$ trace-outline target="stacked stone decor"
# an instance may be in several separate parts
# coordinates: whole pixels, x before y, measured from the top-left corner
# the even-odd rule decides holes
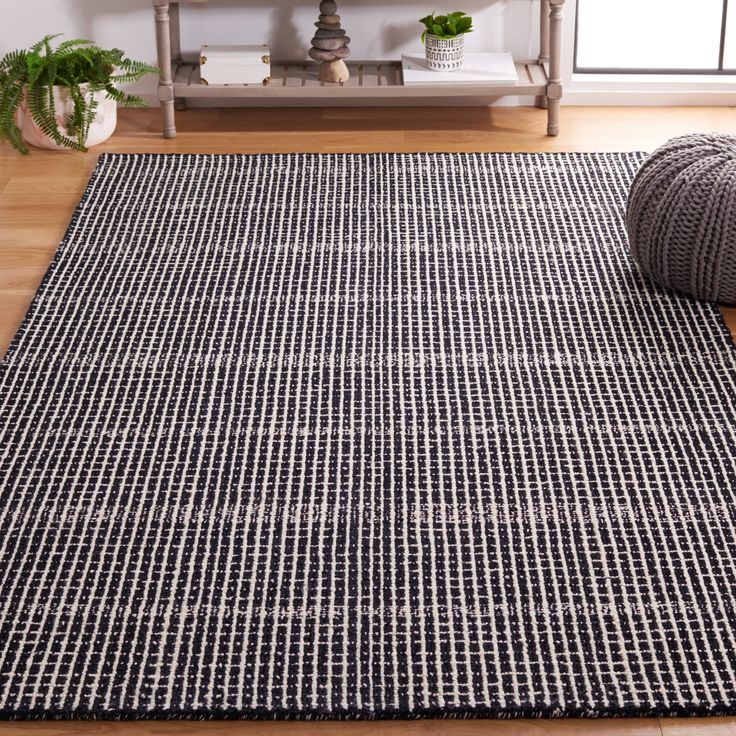
[[[315,25],[317,29],[311,41],[312,47],[309,51],[309,56],[313,59],[322,62],[319,71],[319,79],[324,82],[343,83],[349,79],[349,72],[344,60],[351,54],[348,46],[350,39],[341,25],[341,19],[337,12],[337,3],[333,0],[323,0],[320,4],[320,15]]]

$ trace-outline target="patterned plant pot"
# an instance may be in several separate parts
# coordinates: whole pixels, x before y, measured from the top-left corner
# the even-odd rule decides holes
[[[425,37],[426,60],[427,66],[430,70],[437,71],[452,71],[462,68],[464,57],[464,35],[459,35],[455,37],[444,39],[427,33]]]
[[[95,118],[89,129],[86,144],[89,147],[97,145],[108,139],[114,132],[117,121],[117,103],[108,97],[104,91],[93,93],[98,103]],[[54,141],[41,130],[27,110],[27,104],[24,100],[18,110],[18,122],[23,139],[29,144],[35,147],[57,150],[62,149]],[[59,86],[54,86],[54,103],[57,126],[62,134],[67,135],[65,123],[68,117],[73,111],[73,101],[67,87]],[[81,90],[85,90],[84,84]]]

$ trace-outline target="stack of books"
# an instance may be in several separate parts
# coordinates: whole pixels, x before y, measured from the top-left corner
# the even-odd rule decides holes
[[[402,55],[403,80],[405,85],[453,85],[457,84],[470,85],[516,85],[518,79],[512,56],[507,53],[466,53],[463,66],[460,70],[442,72],[432,71],[427,66],[423,56],[416,55]]]

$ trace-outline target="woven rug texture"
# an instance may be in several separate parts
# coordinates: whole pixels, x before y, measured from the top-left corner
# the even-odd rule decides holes
[[[736,713],[736,350],[718,309],[657,287],[640,275],[628,252],[622,220],[628,188],[643,154],[103,155],[32,306],[0,367],[0,716],[6,718],[339,718],[692,715]]]

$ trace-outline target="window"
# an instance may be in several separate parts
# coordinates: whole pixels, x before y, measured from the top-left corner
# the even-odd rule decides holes
[[[659,73],[682,74],[736,74],[736,0],[730,0],[733,12],[729,13],[729,0],[618,0],[615,4],[596,0],[577,0],[577,9],[575,35],[575,73]]]

